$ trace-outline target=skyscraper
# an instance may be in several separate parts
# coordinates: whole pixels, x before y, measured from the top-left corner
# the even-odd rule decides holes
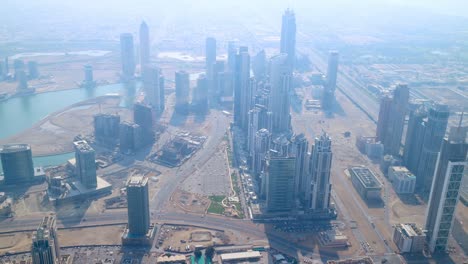
[[[153,125],[154,125],[153,118],[153,113],[151,108],[150,107],[140,103],[135,103],[134,106],[134,123],[138,125],[140,125],[139,126],[141,130],[141,143],[145,145],[147,145],[152,144],[154,140],[154,136]]]
[[[119,131],[119,135],[120,151],[123,153],[132,153],[139,149],[142,145],[142,133],[141,128],[139,125],[132,123],[127,122],[123,122],[120,124]]]
[[[294,11],[288,8],[283,15],[282,18],[281,35],[280,52],[287,54],[287,64],[291,73],[294,68],[295,59],[296,37],[296,23]]]
[[[140,65],[142,69],[147,64],[149,64],[150,60],[150,47],[149,30],[148,26],[145,21],[142,21],[139,31],[140,47]]]
[[[385,138],[386,137],[389,123],[388,122],[391,109],[392,100],[390,96],[386,95],[384,95],[381,99],[380,101],[380,105],[378,119],[376,133],[376,141],[379,142],[383,143]]]
[[[208,91],[210,82],[204,74],[201,74],[197,80],[197,85],[194,90],[193,92],[192,101],[193,106],[200,112],[205,112],[208,108]]]
[[[17,81],[18,81],[18,86],[17,88],[18,92],[21,92],[28,89],[28,78],[25,71],[22,68],[15,73]]]
[[[315,141],[310,159],[310,165],[311,185],[308,184],[306,191],[306,200],[308,202],[308,208],[314,210],[319,210],[328,209],[330,204],[331,187],[330,178],[332,158],[331,143],[331,138],[324,131],[320,138],[316,138]]]
[[[335,93],[337,80],[338,68],[339,53],[336,51],[330,51],[329,56],[327,74],[326,85],[325,83],[324,92],[322,98],[322,107],[327,110],[331,110],[335,101]]]
[[[417,178],[416,188],[422,192],[428,193],[430,191],[438,154],[441,148],[442,142],[447,128],[449,115],[450,114],[448,106],[436,104],[429,109],[427,122],[425,123],[424,134],[419,136],[423,138],[422,149],[420,153],[417,172],[415,173]]]
[[[286,157],[276,156],[271,153],[267,161],[266,190],[266,204],[268,212],[289,212],[294,206],[294,191],[295,185],[294,181],[295,175],[295,169],[296,162],[294,157]]]
[[[120,36],[121,59],[122,67],[122,77],[124,81],[127,81],[133,78],[135,73],[135,57],[134,50],[133,35],[130,33],[122,33]]]
[[[148,180],[146,177],[138,175],[139,176],[132,176],[128,181],[126,186],[127,190],[128,214],[128,229],[130,235],[139,236],[143,236],[147,234],[150,227],[149,197],[148,190]]]
[[[254,74],[255,79],[259,81],[263,81],[266,79],[267,73],[267,60],[265,50],[262,49],[261,51],[257,53],[253,59],[252,65],[252,69]]]
[[[213,76],[211,82],[209,93],[209,97],[210,105],[213,105],[214,102],[218,101],[223,94],[224,92],[225,81],[223,77],[223,73],[225,72],[225,68],[224,61],[220,60],[218,60],[213,64],[212,71]]]
[[[424,119],[427,117],[427,112],[423,104],[419,103],[412,103],[410,106],[410,110],[407,130],[403,155],[403,161],[405,166],[414,174],[417,172],[419,161],[421,154],[424,137],[425,123]]]
[[[270,65],[270,100],[269,98],[270,110],[272,112],[273,126],[273,133],[279,133],[288,132],[290,129],[290,103],[289,94],[291,87],[292,77],[288,67],[287,54],[280,54],[271,58]]]
[[[308,171],[309,160],[308,155],[308,146],[309,144],[303,133],[296,136],[292,140],[294,152],[296,159],[295,187],[294,194],[295,192],[296,197],[303,199],[304,198],[306,182]]]
[[[269,132],[271,129],[271,114],[265,106],[257,104],[249,112],[248,118],[249,116],[247,139],[247,147],[250,154],[253,158],[253,154],[255,143],[256,133],[261,129],[266,128]]]
[[[161,104],[161,90],[159,86],[161,81],[159,79],[161,74],[159,68],[153,65],[145,65],[143,69],[144,72],[143,77],[143,84],[145,91],[146,97],[145,95],[145,100],[159,115],[163,110]]]
[[[248,97],[249,93],[250,83],[250,58],[247,47],[240,47],[235,61],[236,65],[234,77],[235,78],[234,85],[234,123],[241,128],[246,129],[248,120],[249,103],[251,98]]]
[[[270,148],[271,134],[267,129],[264,128],[257,131],[255,135],[255,139],[254,143],[255,143],[254,149],[252,157],[252,171],[254,176],[257,177],[259,176],[261,172],[265,170],[266,160],[267,153]]]
[[[206,63],[205,65],[206,71],[206,75],[209,80],[213,80],[213,68],[216,61],[216,39],[211,37],[208,37],[207,39],[206,37],[205,48]]]
[[[160,100],[160,104],[159,102],[160,107],[160,111],[161,113],[164,112],[165,108],[165,78],[163,75],[161,70],[160,69],[159,76],[159,82]]]
[[[38,65],[37,61],[29,61],[27,65],[28,65],[28,76],[30,80],[32,79],[36,79],[38,78],[40,74],[39,75]]]
[[[75,153],[76,167],[76,173],[78,178],[83,185],[87,188],[93,188],[97,187],[97,179],[96,168],[95,153],[94,149],[84,140],[74,142]]]
[[[390,110],[388,114],[388,118],[386,127],[385,136],[382,141],[384,145],[384,153],[395,156],[399,156],[402,137],[406,113],[408,108],[409,98],[409,90],[408,86],[403,84],[398,84],[393,93],[393,97],[390,106]]]
[[[175,91],[176,101],[175,108],[177,112],[181,113],[185,113],[188,111],[189,105],[190,83],[189,79],[189,75],[187,72],[183,71],[177,71],[175,74]]]
[[[119,134],[120,116],[116,114],[104,114],[101,113],[94,115],[94,135],[96,142],[100,143],[104,145],[113,146],[118,142]]]
[[[447,244],[453,223],[457,204],[459,199],[460,192],[460,188],[466,166],[468,165],[467,158],[468,145],[465,138],[458,138],[458,141],[451,138],[444,138],[441,150],[438,156],[427,209],[425,229],[427,230],[426,235],[430,251],[434,253],[444,253],[447,248]]]
[[[90,65],[85,65],[84,68],[84,79],[83,83],[85,87],[95,86],[94,85],[95,83],[93,77],[93,67]]]
[[[34,168],[33,164],[31,148],[28,144],[11,144],[0,147],[0,155],[4,174],[4,178],[5,184],[18,184],[34,180]]]
[[[54,264],[59,263],[60,254],[60,250],[57,233],[56,221],[54,216],[47,216],[43,218],[43,219],[37,230],[33,234],[32,238],[31,255],[33,264]]]

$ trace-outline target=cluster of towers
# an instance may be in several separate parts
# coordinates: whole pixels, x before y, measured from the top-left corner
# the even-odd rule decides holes
[[[466,164],[468,145],[466,141],[467,127],[462,127],[461,119],[458,127],[452,127],[447,134],[447,130],[450,113],[449,107],[445,105],[423,101],[410,101],[410,91],[407,85],[400,84],[396,86],[392,96],[384,96],[381,101],[376,139],[384,144],[384,154],[391,155],[402,162],[416,177],[416,190],[425,196],[429,195],[429,202],[426,219],[427,238],[431,252],[445,252],[447,245],[447,241],[454,218],[455,208],[458,200],[462,177]],[[403,148],[402,141],[406,114],[410,114]]]
[[[40,77],[37,61],[28,61],[26,64],[25,61],[21,59],[15,59],[13,62],[13,72],[14,73],[10,74],[10,67],[8,57],[7,57],[2,61],[0,61],[0,81],[17,81],[18,83],[17,91],[20,93],[23,92],[28,91],[28,81],[31,80],[36,79]]]
[[[325,132],[317,138],[311,152],[309,152],[309,144],[304,135],[294,135],[291,125],[290,104],[290,96],[293,91],[293,74],[295,57],[296,29],[295,15],[293,11],[288,9],[283,15],[282,21],[280,54],[272,56],[268,61],[264,50],[260,51],[251,60],[247,46],[228,50],[228,66],[232,69],[234,97],[234,125],[246,139],[245,146],[249,157],[247,164],[251,174],[256,181],[256,191],[259,198],[263,200],[268,213],[285,213],[297,210],[302,210],[308,213],[330,213],[330,193],[331,189],[330,174],[332,155],[330,138]],[[250,76],[251,68],[254,75]]]

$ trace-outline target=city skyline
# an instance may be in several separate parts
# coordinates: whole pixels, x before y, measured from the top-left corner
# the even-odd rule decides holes
[[[466,79],[463,42],[459,42],[461,17],[441,21],[436,15],[431,28],[423,28],[419,13],[409,23],[404,18],[406,11],[395,15],[395,23],[359,23],[370,17],[379,17],[382,7],[389,6],[388,13],[398,11],[399,0],[370,5],[368,15],[340,14],[349,5],[317,4],[317,9],[335,13],[334,19],[324,20],[327,14],[313,16],[297,6],[313,7],[297,0],[288,7],[274,1],[255,16],[260,6],[233,8],[243,2],[205,3],[180,10],[176,15],[163,11],[175,7],[177,0],[156,10],[151,16],[134,15],[145,10],[136,7],[118,19],[93,27],[98,18],[78,21],[96,34],[90,37],[85,30],[63,23],[34,41],[27,40],[34,28],[24,32],[20,25],[13,35],[8,23],[0,33],[0,123],[5,124],[0,131],[0,154],[3,172],[0,179],[0,230],[15,239],[0,248],[0,262],[24,260],[28,263],[88,263],[92,261],[123,263],[207,262],[228,263],[243,261],[267,262],[271,258],[288,263],[419,263],[461,263],[466,257],[464,222],[468,221],[468,190],[462,183],[467,160]],[[68,27],[71,31],[64,34],[65,42],[51,36]],[[448,48],[441,32],[452,29],[443,34],[454,43]],[[222,7],[217,15],[207,16],[215,7]],[[129,17],[125,26],[116,21]],[[348,12],[367,2],[359,1]],[[229,14],[222,18],[224,8],[230,8]],[[116,16],[123,5],[116,4]],[[97,12],[99,3],[88,14]]]

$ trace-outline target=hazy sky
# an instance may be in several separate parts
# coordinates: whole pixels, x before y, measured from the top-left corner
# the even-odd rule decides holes
[[[169,0],[134,0],[130,1],[124,0],[1,0],[6,8],[1,8],[0,13],[10,13],[14,9],[21,9],[25,7],[31,7],[38,8],[43,7],[47,8],[56,7],[56,8],[69,7],[71,12],[73,9],[88,10],[92,9],[105,10],[108,12],[120,12],[126,10],[134,10],[163,9],[170,8],[171,10],[178,7],[182,9],[189,7],[194,9],[201,8],[215,9],[232,7],[236,7],[248,9],[253,7],[258,8],[263,6],[268,9],[273,7],[282,8],[289,6],[297,8],[303,8],[320,10],[320,8],[334,6],[338,9],[353,6],[376,6],[388,4],[403,6],[409,6],[427,9],[437,13],[450,14],[468,17],[468,1],[464,0],[326,0],[328,1],[318,0]]]

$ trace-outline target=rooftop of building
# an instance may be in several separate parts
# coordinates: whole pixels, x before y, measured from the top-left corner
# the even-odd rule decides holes
[[[254,258],[259,258],[261,257],[261,253],[258,251],[247,251],[245,252],[228,253],[222,254],[220,256],[223,261],[229,261]]]
[[[381,188],[382,185],[373,172],[368,168],[364,166],[354,166],[356,167],[351,167],[350,169],[357,177],[366,188]]]
[[[397,224],[395,227],[396,229],[406,237],[412,237],[419,236],[423,236],[424,234],[421,228],[420,228],[414,223],[405,223],[401,224]]]
[[[372,264],[375,262],[369,257],[363,257],[361,258],[346,259],[340,260],[331,260],[327,261],[327,264]]]
[[[97,117],[110,118],[114,118],[121,117],[118,114],[106,113],[98,113],[93,116]]]
[[[393,166],[389,168],[394,171],[397,178],[412,178],[416,179],[416,176],[412,173],[404,166]]]
[[[21,151],[30,150],[30,145],[28,144],[5,144],[7,145],[0,146],[0,153],[12,153]]]
[[[141,175],[135,175],[130,178],[127,183],[127,187],[141,187],[147,184],[148,178]]]
[[[81,152],[94,152],[94,149],[89,145],[87,141],[83,140],[79,140],[74,142],[75,149],[79,150]]]

